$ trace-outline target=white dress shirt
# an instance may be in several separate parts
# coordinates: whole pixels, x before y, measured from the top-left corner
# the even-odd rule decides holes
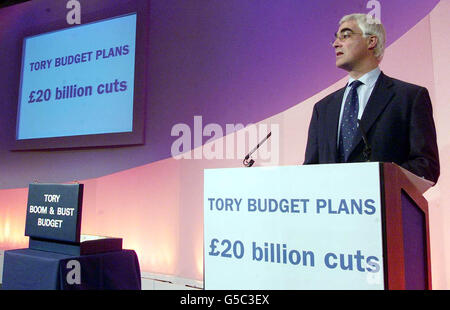
[[[378,67],[373,70],[367,73],[358,79],[363,84],[358,87],[357,91],[359,102],[358,119],[361,119],[362,115],[367,104],[376,82],[378,78],[381,73],[381,71]],[[345,102],[351,88],[350,84],[356,79],[349,77],[346,89],[344,93],[343,100],[341,104],[340,114],[339,119],[338,133],[337,140],[337,147],[339,147],[339,139],[341,123],[344,107]]]

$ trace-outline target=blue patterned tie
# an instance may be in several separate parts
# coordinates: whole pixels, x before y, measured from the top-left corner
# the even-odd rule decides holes
[[[347,96],[344,107],[341,123],[339,144],[339,148],[340,162],[346,162],[350,153],[352,147],[352,143],[357,131],[357,120],[359,108],[359,101],[357,92],[357,88],[364,83],[356,80],[350,84],[351,88],[350,92]]]

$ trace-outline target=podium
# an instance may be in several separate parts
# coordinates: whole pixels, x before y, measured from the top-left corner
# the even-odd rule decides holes
[[[298,166],[219,169],[206,169],[204,175],[204,289],[383,289],[387,290],[420,289],[431,289],[430,246],[428,205],[422,194],[433,184],[392,163],[353,163]]]
[[[29,248],[5,251],[2,286],[6,290],[95,290],[99,289],[130,290],[141,290],[141,280],[139,262],[135,251],[122,249],[122,238],[115,238],[102,236],[80,235],[83,188],[83,184],[43,184],[35,183],[30,184],[26,212],[25,236],[29,236]]]

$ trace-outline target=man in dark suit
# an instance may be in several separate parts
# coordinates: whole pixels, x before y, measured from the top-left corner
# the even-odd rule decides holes
[[[329,95],[317,103],[314,108],[309,130],[304,164],[340,163],[369,161],[394,162],[421,177],[436,182],[440,173],[439,160],[435,129],[430,98],[427,89],[422,87],[391,78],[382,73],[378,67],[383,55],[385,40],[384,28],[381,23],[364,14],[352,14],[342,18],[333,45],[336,55],[336,66],[349,72],[349,82],[345,87]]]

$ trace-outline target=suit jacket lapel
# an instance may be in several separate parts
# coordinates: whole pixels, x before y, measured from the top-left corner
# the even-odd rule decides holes
[[[392,83],[391,79],[382,73],[381,73],[378,79],[367,104],[362,116],[361,121],[361,125],[363,129],[366,134],[371,128],[379,116],[384,110],[395,94],[392,88]],[[352,147],[350,154],[354,151],[358,144],[362,142],[361,130],[358,130],[354,139]]]

